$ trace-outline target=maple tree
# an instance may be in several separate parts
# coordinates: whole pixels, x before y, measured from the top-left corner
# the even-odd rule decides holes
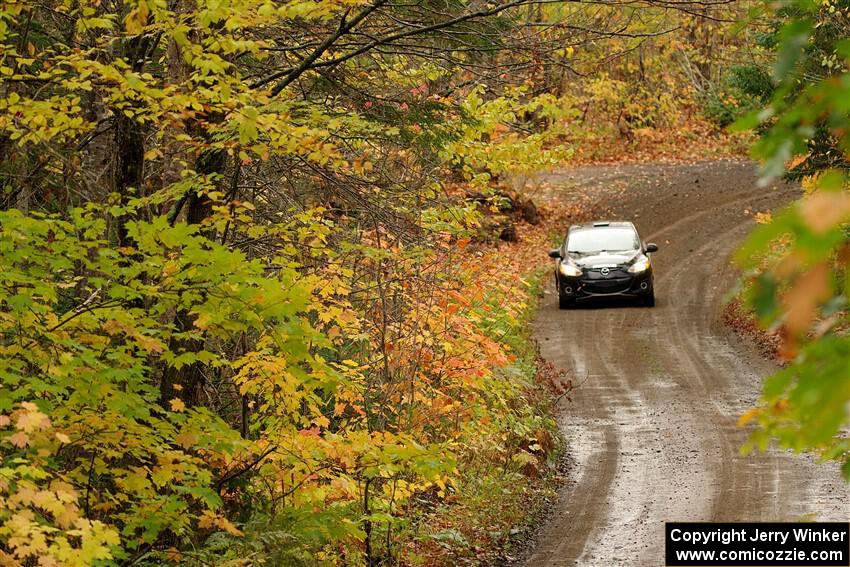
[[[785,174],[802,180],[805,196],[774,218],[766,218],[737,254],[740,264],[746,268],[746,299],[764,326],[778,330],[781,340],[780,355],[789,365],[765,382],[762,404],[742,417],[743,424],[755,418],[760,426],[751,439],[751,446],[765,448],[774,437],[783,446],[800,451],[811,451],[826,460],[839,460],[845,478],[850,479],[850,445],[844,433],[849,422],[850,384],[847,365],[850,282],[848,278],[850,209],[850,159],[850,73],[847,66],[850,59],[850,4],[828,0],[824,2],[790,2],[776,9],[764,4],[758,14],[774,21],[776,54],[769,105],[739,120],[738,128],[760,126],[764,131],[752,151],[763,163],[763,176],[768,179]]]
[[[460,246],[479,231],[478,207],[445,192],[434,176],[455,174],[473,181],[554,163],[558,156],[542,148],[556,129],[523,136],[509,126],[523,110],[558,114],[555,98],[510,89],[499,79],[485,96],[464,77],[464,69],[485,81],[482,61],[505,51],[499,65],[540,51],[542,44],[524,40],[517,12],[526,2],[435,9],[384,2],[273,2],[250,0],[215,4],[132,2],[115,6],[97,2],[10,2],[0,9],[0,175],[3,191],[0,219],[0,448],[0,557],[4,563],[72,565],[271,561],[378,562],[400,553],[419,499],[445,499],[465,477],[479,471],[504,483],[548,458],[543,448],[526,450],[554,426],[539,405],[526,403],[533,367],[508,344],[528,298],[515,267],[509,279],[490,256],[486,277]],[[513,144],[496,156],[482,138],[491,135]],[[532,160],[517,159],[513,151],[542,149]]]

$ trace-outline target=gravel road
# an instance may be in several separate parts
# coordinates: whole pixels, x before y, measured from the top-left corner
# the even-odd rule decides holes
[[[610,218],[633,220],[645,241],[658,243],[660,251],[653,255],[658,306],[650,308],[611,304],[559,311],[553,285],[548,290],[534,328],[544,357],[572,373],[580,385],[561,407],[561,425],[571,461],[569,478],[526,563],[527,567],[560,566],[662,566],[664,521],[793,521],[804,519],[847,521],[850,517],[850,491],[840,478],[837,467],[815,464],[811,458],[776,449],[763,454],[739,455],[748,432],[735,427],[737,418],[757,400],[762,379],[777,368],[750,345],[726,329],[720,319],[722,305],[736,278],[728,257],[754,224],[750,212],[771,210],[793,199],[799,190],[787,183],[759,189],[751,162],[722,161],[685,165],[588,166],[546,176],[547,198],[566,203],[583,195],[608,203]]]

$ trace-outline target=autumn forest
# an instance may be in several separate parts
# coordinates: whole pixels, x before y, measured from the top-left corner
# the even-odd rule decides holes
[[[547,202],[542,172],[584,164],[756,159],[763,181],[786,179],[802,185],[802,199],[776,215],[762,215],[735,259],[740,277],[736,306],[751,325],[774,334],[782,369],[766,382],[763,399],[740,417],[753,430],[749,450],[777,444],[841,463],[850,478],[847,403],[850,186],[850,2],[844,0],[727,1],[333,0],[2,0],[0,24],[0,566],[187,565],[491,565],[516,543],[514,526],[541,515],[541,495],[555,492],[564,447],[554,409],[581,377],[541,359],[529,328],[551,275],[545,252],[569,224],[602,213],[587,197],[559,207]]]

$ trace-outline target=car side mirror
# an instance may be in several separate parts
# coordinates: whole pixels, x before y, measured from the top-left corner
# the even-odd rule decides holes
[[[654,243],[648,243],[647,245],[646,243],[645,251],[648,253],[657,252],[658,250],[658,246]]]
[[[562,256],[560,249],[553,249],[548,252],[549,257],[554,258],[561,258]]]

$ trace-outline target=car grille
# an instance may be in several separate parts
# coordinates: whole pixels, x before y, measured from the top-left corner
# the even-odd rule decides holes
[[[631,278],[625,277],[610,277],[602,279],[583,279],[581,283],[585,291],[591,293],[619,293],[629,289],[631,282]]]

